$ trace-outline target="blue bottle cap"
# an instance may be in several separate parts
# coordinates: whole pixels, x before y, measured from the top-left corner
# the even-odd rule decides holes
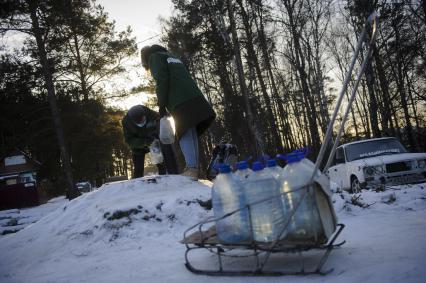
[[[305,157],[310,153],[310,149],[308,147],[304,147],[298,150],[302,152],[303,152],[303,153]]]
[[[293,152],[289,154],[288,154],[286,159],[289,164],[294,163],[301,161],[304,157],[304,154],[299,152]]]
[[[275,159],[271,159],[267,161],[267,167],[273,167],[277,165],[276,160]]]
[[[236,165],[236,169],[239,170],[247,169],[248,167],[248,162],[246,161],[239,161],[241,162],[237,162]]]
[[[231,169],[229,165],[223,164],[221,165],[220,165],[219,169],[219,173],[230,173],[231,171]]]
[[[287,155],[285,154],[278,154],[277,153],[276,158],[282,160],[286,160],[287,159]]]
[[[300,150],[296,151],[299,155],[301,159],[301,160],[306,157],[308,153],[308,149],[306,148],[301,148],[303,149],[298,149]]]
[[[259,171],[264,169],[262,168],[264,168],[262,163],[260,162],[254,162],[252,166],[252,170],[255,171]]]

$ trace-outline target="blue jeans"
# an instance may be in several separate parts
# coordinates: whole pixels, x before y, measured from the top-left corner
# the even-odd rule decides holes
[[[188,129],[183,135],[179,141],[180,147],[184,156],[186,164],[186,167],[191,168],[198,168],[198,160],[199,156],[198,147],[198,137],[197,132],[195,127]]]

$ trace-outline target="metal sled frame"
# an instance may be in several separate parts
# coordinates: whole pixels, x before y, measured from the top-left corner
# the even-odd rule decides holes
[[[323,271],[321,270],[333,249],[339,247],[345,243],[344,241],[336,244],[335,241],[345,226],[344,224],[338,224],[337,229],[327,244],[297,244],[289,243],[284,240],[278,240],[268,243],[260,243],[252,240],[247,242],[235,244],[231,244],[221,243],[216,236],[215,226],[210,226],[207,230],[203,230],[203,226],[213,224],[218,221],[242,210],[246,209],[250,212],[251,207],[258,204],[269,200],[269,198],[248,205],[217,219],[211,218],[191,227],[185,231],[183,241],[186,245],[185,260],[185,265],[188,270],[196,274],[216,276],[269,276],[298,275],[319,274],[324,275],[330,273],[333,269]],[[267,270],[266,267],[272,253],[298,253],[300,258],[300,269],[293,271],[285,271]],[[218,269],[201,269],[197,268],[191,263],[189,255],[193,250],[203,250],[217,255]],[[254,268],[239,270],[225,270],[223,262],[225,257],[249,257],[253,259],[254,264]],[[313,270],[306,270],[302,253],[313,249],[325,251],[318,260],[316,266]],[[296,204],[295,207],[288,216],[285,227],[280,234],[281,235],[286,231],[292,218],[303,200],[303,196]],[[252,250],[250,254],[236,256],[229,254],[234,250]],[[251,219],[249,218],[252,239],[254,238]],[[310,188],[304,187],[303,190],[306,191]]]
[[[241,249],[241,247],[235,247],[218,244],[206,244],[187,246],[185,257],[186,262],[185,265],[188,270],[196,274],[215,276],[272,276],[295,275],[305,275],[314,274],[325,275],[333,271],[333,269],[329,269],[325,271],[321,270],[331,252],[334,248],[339,247],[345,243],[344,241],[336,244],[333,244],[344,227],[344,224],[338,224],[338,230],[328,244],[319,246],[307,247],[302,247],[284,248],[271,251],[264,251],[265,255],[261,258],[262,249],[253,248],[254,253],[250,256],[254,259],[256,266],[254,270],[225,270],[223,267],[223,262],[222,257],[226,257],[226,251],[233,249]],[[291,253],[298,253],[302,259],[300,261],[301,267],[299,271],[272,271],[264,270],[265,264],[267,262],[261,262],[263,258],[267,258],[270,253],[276,253],[274,252]],[[219,268],[216,270],[196,269],[189,261],[189,253],[196,249],[207,249],[212,252],[218,255]],[[311,270],[305,270],[302,253],[311,249],[324,250],[325,251],[319,260],[315,269]]]
[[[344,228],[344,224],[337,224],[337,228],[326,244],[316,243],[294,243],[278,239],[269,243],[258,243],[253,240],[236,244],[221,243],[216,236],[214,223],[243,209],[249,209],[254,205],[269,199],[265,199],[251,204],[227,214],[220,218],[210,218],[191,227],[185,231],[183,242],[186,246],[185,259],[187,269],[193,273],[216,276],[273,276],[290,275],[327,274],[334,269],[322,270],[324,265],[333,249],[342,245],[345,241],[334,243]],[[285,232],[297,209],[314,183],[315,174],[322,164],[326,150],[332,140],[333,127],[349,83],[354,67],[363,45],[366,49],[366,55],[362,63],[339,128],[326,164],[322,171],[326,172],[331,163],[356,93],[357,88],[372,53],[372,46],[376,38],[377,24],[377,13],[372,13],[367,19],[357,44],[350,67],[347,73],[332,116],[329,123],[315,166],[313,174],[309,179],[308,186],[296,190],[301,190],[300,199],[288,216],[281,235]],[[292,271],[278,271],[266,269],[266,265],[270,262],[270,256],[274,253],[281,253],[285,254],[298,253],[301,259],[301,265],[300,269]],[[209,270],[196,268],[190,261],[189,254],[196,250],[203,250],[217,255],[218,263],[218,268]],[[235,270],[225,269],[223,261],[225,257],[250,257],[254,259],[255,267],[251,269]],[[323,250],[324,252],[312,270],[306,270],[302,253],[311,250]],[[238,251],[248,250],[251,254],[232,255],[232,251]],[[251,239],[253,239],[253,230],[250,217]],[[207,230],[202,229],[210,224]]]

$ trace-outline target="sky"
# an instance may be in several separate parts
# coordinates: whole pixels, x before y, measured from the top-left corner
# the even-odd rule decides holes
[[[138,49],[141,49],[144,45],[159,43],[161,33],[160,18],[169,18],[172,14],[173,6],[171,0],[119,0],[98,0],[97,2],[105,8],[105,10],[109,15],[110,20],[114,20],[116,23],[116,30],[119,31],[125,30],[129,25],[131,28],[138,44]],[[148,96],[140,92],[125,99],[111,102],[111,105],[125,109],[127,109],[134,105],[143,103]],[[132,84],[135,86],[141,82],[134,81]],[[132,76],[134,80],[138,80],[138,76]],[[145,73],[141,67],[141,73]]]
[[[98,0],[98,3],[104,7],[106,12],[109,14],[109,18],[116,21],[116,26],[117,30],[124,30],[127,26],[131,26],[133,33],[137,39],[139,49],[140,48],[147,44],[153,44],[158,42],[159,37],[148,40],[148,39],[161,33],[161,28],[159,22],[159,17],[167,18],[171,16],[173,6],[171,0],[119,0],[121,1],[113,0]]]

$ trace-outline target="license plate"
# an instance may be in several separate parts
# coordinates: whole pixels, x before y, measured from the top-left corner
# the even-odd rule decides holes
[[[398,183],[403,184],[415,182],[420,181],[422,178],[420,176],[416,175],[410,175],[412,176],[407,176],[391,177],[389,181],[393,183]]]

